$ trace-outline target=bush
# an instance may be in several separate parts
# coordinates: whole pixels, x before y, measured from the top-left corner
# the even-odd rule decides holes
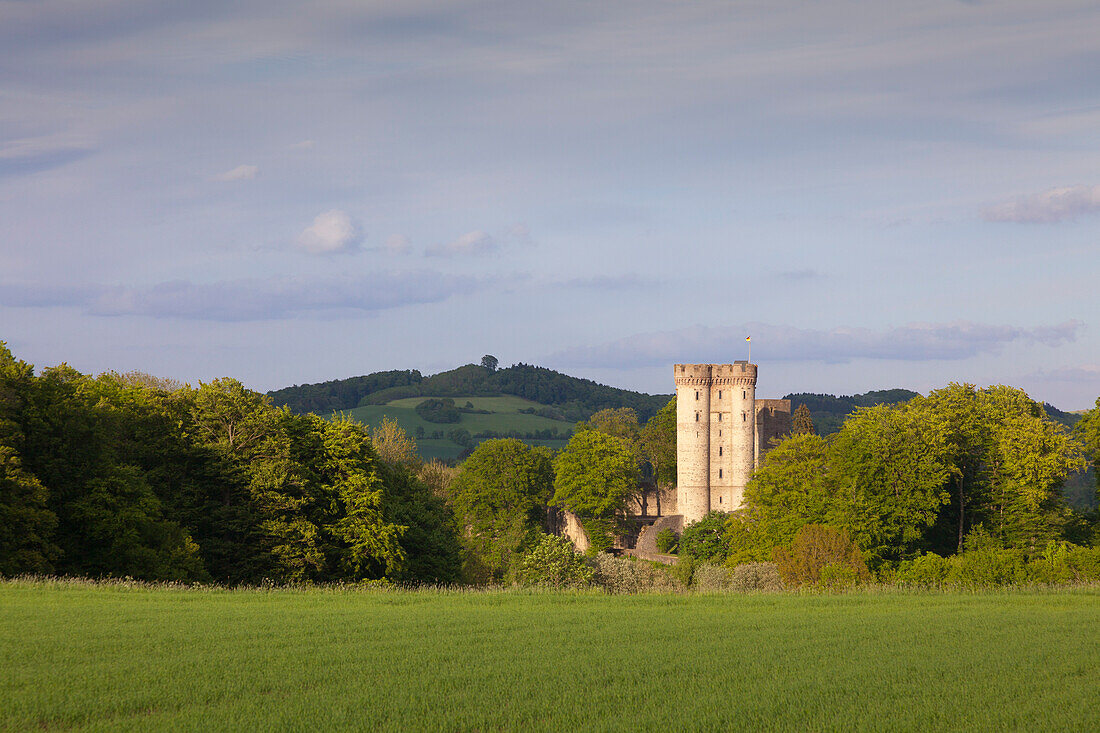
[[[799,529],[790,548],[775,548],[775,557],[778,571],[786,587],[798,587],[804,585],[823,587],[822,571],[828,566],[832,566],[826,575],[826,580],[833,583],[842,582],[842,567],[851,571],[852,585],[869,580],[870,574],[859,549],[851,540],[846,531],[824,525],[808,524]]]
[[[521,585],[560,588],[588,587],[592,583],[596,570],[586,562],[584,557],[576,552],[572,543],[568,538],[547,535],[542,537],[536,546],[519,560],[516,572],[516,579]]]
[[[703,592],[718,592],[730,590],[733,584],[733,576],[731,571],[723,566],[705,563],[698,566],[695,570],[693,581],[693,586],[695,590]]]
[[[731,589],[740,592],[774,592],[781,591],[784,587],[775,563],[769,562],[752,562],[738,565],[732,569],[731,578]]]
[[[659,552],[668,554],[677,552],[679,538],[674,530],[670,528],[665,528],[658,533],[655,539],[656,547]]]
[[[897,582],[925,587],[940,587],[945,583],[951,568],[951,561],[934,553],[929,553],[908,561],[902,561],[893,579]]]
[[[682,590],[684,586],[673,578],[668,569],[663,566],[630,558],[622,558],[607,554],[600,554],[595,557],[595,583],[609,593],[618,594],[626,594],[650,591],[671,591]]]
[[[730,551],[726,534],[726,526],[729,515],[723,512],[714,511],[684,528],[679,541],[679,555],[689,557],[698,562],[722,563]]]

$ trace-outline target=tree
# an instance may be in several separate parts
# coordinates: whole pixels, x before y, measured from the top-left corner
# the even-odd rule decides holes
[[[634,449],[626,440],[608,435],[596,430],[584,430],[575,434],[553,463],[555,471],[553,505],[577,514],[595,549],[607,549],[612,543],[612,534],[620,528],[628,503],[637,493],[640,474]]]
[[[450,486],[451,501],[461,528],[466,554],[466,574],[470,580],[484,582],[501,580],[520,555],[537,539],[539,529],[544,523],[546,506],[553,489],[553,473],[550,450],[540,447],[533,448],[516,439],[483,440],[461,466],[461,471]]]
[[[33,367],[25,362],[15,360],[5,343],[0,340],[0,575],[13,575],[21,573],[50,573],[60,551],[52,540],[58,518],[49,508],[49,493],[37,477],[23,469],[20,451],[25,442],[20,420],[25,414],[30,392],[34,387]]]
[[[499,363],[497,357],[490,355],[484,355],[481,360],[481,366],[487,370],[490,374],[496,372]]]
[[[674,485],[677,477],[676,432],[676,401],[675,397],[655,415],[642,428],[639,438],[641,454],[649,463],[652,468],[655,487],[656,487],[657,513],[661,514],[660,498],[662,486]]]
[[[919,554],[925,531],[936,522],[942,506],[951,498],[945,488],[951,473],[946,427],[942,422],[928,419],[914,406],[905,404],[897,406],[880,405],[856,410],[829,445],[830,463],[836,487],[831,509],[827,513],[835,526],[845,528],[873,559],[901,560]]]
[[[1094,408],[1087,411],[1074,427],[1073,433],[1082,445],[1086,456],[1091,460],[1097,484],[1097,498],[1100,499],[1100,397],[1098,397]]]
[[[798,406],[792,416],[792,435],[817,434],[809,408],[803,403]]]
[[[416,444],[400,426],[396,421],[384,416],[380,425],[374,428],[371,438],[371,442],[380,459],[391,465],[403,465],[411,468],[419,465],[420,461]]]

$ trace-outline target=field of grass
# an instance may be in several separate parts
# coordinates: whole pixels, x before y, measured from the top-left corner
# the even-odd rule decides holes
[[[514,431],[524,434],[555,428],[562,434],[570,433],[575,426],[573,422],[549,419],[535,415],[520,413],[520,409],[532,408],[539,409],[546,406],[514,396],[468,397],[453,398],[459,407],[471,402],[475,409],[490,410],[492,414],[461,414],[459,423],[441,424],[424,421],[415,413],[415,406],[429,397],[418,397],[396,400],[384,405],[362,406],[342,413],[368,426],[378,425],[384,416],[393,419],[412,437],[420,426],[428,436],[438,430],[444,433],[460,427],[472,434],[490,431],[502,434]],[[452,459],[459,455],[462,448],[449,440],[424,438],[417,441],[420,454],[426,461],[433,458]],[[564,447],[565,441],[525,440],[530,445],[548,445],[555,448]]]
[[[0,728],[174,729],[590,730],[773,729],[800,730],[1100,730],[1100,589],[962,594],[857,593],[835,596],[779,595],[610,595],[583,593],[297,590],[198,590],[11,581],[0,584]]]

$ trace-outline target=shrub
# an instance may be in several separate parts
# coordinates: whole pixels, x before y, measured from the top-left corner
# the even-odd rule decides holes
[[[869,580],[870,574],[859,548],[852,542],[846,531],[824,525],[808,524],[799,529],[790,548],[779,547],[775,549],[775,557],[778,570],[784,584],[789,587],[798,587],[803,585],[822,586],[822,570],[828,566],[835,566],[826,574],[830,582],[839,582],[842,567],[849,568],[854,579],[853,584]]]
[[[679,541],[679,555],[689,557],[698,562],[722,563],[730,551],[726,535],[727,513],[714,511],[684,528]]]
[[[563,588],[586,587],[592,583],[595,572],[582,555],[578,554],[569,538],[546,535],[541,538],[537,545],[520,559],[515,577],[521,585]]]
[[[907,561],[902,561],[893,579],[897,582],[925,587],[938,587],[944,584],[950,571],[951,561],[932,552]]]
[[[655,539],[657,550],[662,553],[675,553],[677,549],[679,539],[675,531],[670,528],[665,528],[658,533]]]
[[[717,592],[731,590],[733,582],[733,576],[731,571],[723,566],[705,563],[698,566],[695,570],[693,584],[695,590],[703,592]]]
[[[1023,550],[984,548],[965,552],[952,558],[951,567],[947,579],[947,584],[971,588],[1029,583],[1027,564]]]
[[[752,562],[738,565],[732,569],[731,578],[731,589],[740,592],[774,592],[781,591],[784,587],[775,563],[769,562]]]
[[[683,589],[683,585],[674,579],[667,568],[656,564],[631,558],[621,558],[606,553],[595,556],[595,582],[607,592],[615,594],[625,594],[649,591],[674,591]]]

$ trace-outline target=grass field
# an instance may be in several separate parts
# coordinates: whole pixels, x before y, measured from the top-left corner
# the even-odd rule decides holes
[[[424,421],[415,413],[415,406],[429,397],[423,396],[392,401],[384,405],[369,405],[342,412],[367,426],[378,425],[384,416],[394,420],[412,437],[419,426],[429,435],[437,429],[445,433],[459,426],[472,434],[490,431],[502,434],[514,431],[524,434],[555,428],[562,434],[570,432],[576,427],[574,422],[550,419],[536,415],[520,413],[520,409],[530,408],[539,409],[546,406],[514,396],[453,398],[459,407],[471,402],[475,409],[490,410],[492,414],[461,414],[459,423],[441,424]],[[462,448],[449,440],[424,438],[417,441],[421,457],[427,460],[434,458],[450,459],[458,456]],[[566,441],[526,440],[528,444],[548,445],[555,448],[562,448]]]
[[[958,594],[857,593],[837,596],[763,595],[666,595],[610,596],[594,593],[196,590],[14,581],[0,584],[0,727],[126,729],[598,730],[767,729],[804,730],[1100,730],[1100,590]]]

